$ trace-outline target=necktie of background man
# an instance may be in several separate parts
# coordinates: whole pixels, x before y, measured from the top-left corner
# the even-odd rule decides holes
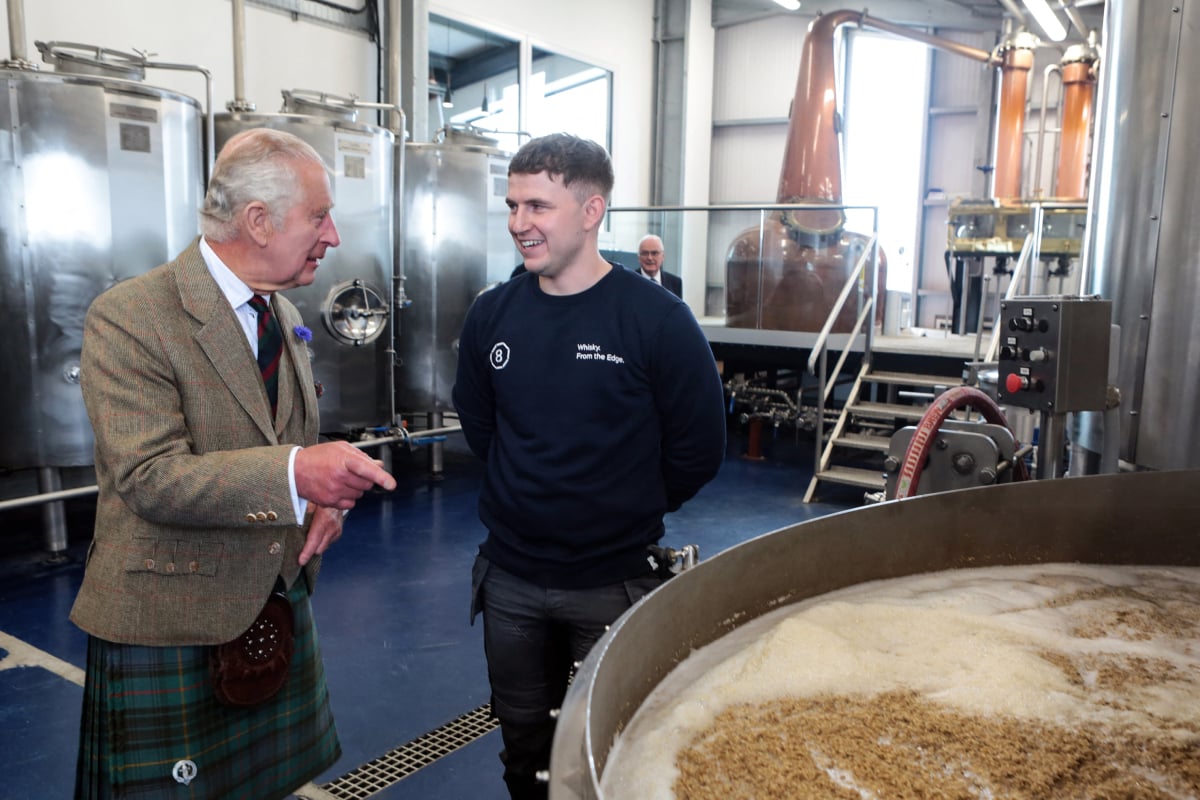
[[[248,304],[256,311],[258,319],[257,329],[258,343],[258,351],[257,360],[271,405],[272,415],[276,412],[278,393],[278,371],[283,348],[282,335],[277,321],[274,316],[266,299],[258,295],[253,295]]]

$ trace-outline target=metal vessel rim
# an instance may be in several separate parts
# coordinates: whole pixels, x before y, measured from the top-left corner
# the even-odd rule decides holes
[[[512,153],[503,149],[474,144],[464,144],[441,142],[406,142],[406,147],[411,148],[436,150],[440,149],[470,152],[477,152],[505,157],[511,157]]]
[[[394,139],[396,134],[388,128],[367,123],[345,121],[316,115],[258,112],[230,112],[226,111],[214,115],[215,121],[219,122],[225,120],[240,121],[271,120],[283,120],[309,124],[317,126],[340,128],[362,133],[374,134],[383,133]]]
[[[43,81],[98,86],[110,91],[129,94],[135,94],[157,98],[169,98],[182,102],[189,103],[197,109],[201,111],[201,103],[191,96],[169,89],[147,85],[141,82],[109,77],[104,77],[65,73],[31,71],[0,68],[0,74],[7,79],[23,80],[28,79]]]

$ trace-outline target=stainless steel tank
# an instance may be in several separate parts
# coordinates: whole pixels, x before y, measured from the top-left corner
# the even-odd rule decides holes
[[[441,142],[406,145],[404,187],[404,290],[411,303],[399,316],[398,335],[397,407],[400,412],[439,413],[453,408],[451,396],[457,362],[457,342],[467,310],[476,295],[489,284],[508,278],[519,259],[507,230],[507,171],[511,155],[482,140],[459,134]]]
[[[1193,215],[1200,202],[1200,157],[1193,142],[1200,124],[1200,53],[1191,37],[1200,26],[1200,4],[1109,0],[1105,8],[1105,54],[1102,60],[1088,225],[1084,248],[1085,291],[1113,300],[1113,322],[1119,325],[1120,455],[1126,461],[1156,469],[1200,468],[1200,426],[1193,424],[1200,412],[1200,294],[1200,243]],[[1099,415],[1087,416],[1076,438],[1094,453],[1102,451]]]
[[[670,580],[627,612],[598,643],[575,676],[559,717],[551,761],[550,798],[601,798],[600,781],[613,741],[657,684],[693,651],[779,606],[859,583],[940,570],[1006,565],[1062,562],[1200,566],[1200,532],[1194,523],[1200,512],[1200,471],[1134,473],[1018,483],[935,494],[848,511],[797,524],[740,544]]]
[[[196,236],[204,179],[201,106],[191,98],[129,80],[90,75],[13,70],[0,70],[0,120],[0,330],[0,379],[4,388],[0,396],[0,465],[7,468],[87,466],[93,463],[93,436],[79,389],[79,358],[85,313],[93,298],[112,285],[170,260]]]
[[[394,185],[395,135],[386,128],[356,122],[357,111],[325,96],[325,100],[285,91],[285,108],[302,109],[305,113],[275,113],[236,112],[216,115],[215,128],[218,149],[236,133],[261,126],[292,133],[315,148],[330,169],[334,206],[333,214],[342,242],[326,254],[311,285],[285,291],[287,298],[297,306],[313,336],[309,346],[314,377],[320,388],[319,408],[322,433],[337,435],[392,423],[390,316],[393,304]]]

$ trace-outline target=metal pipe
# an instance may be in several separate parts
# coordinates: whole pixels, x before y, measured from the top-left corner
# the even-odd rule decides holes
[[[396,409],[396,399],[397,339],[402,333],[399,323],[399,313],[410,304],[405,291],[404,253],[406,209],[404,205],[405,190],[406,134],[404,112],[399,110],[400,129],[395,133],[393,163],[393,198],[392,283],[392,313],[389,318],[390,334],[388,365],[389,406],[392,425],[400,424]]]
[[[395,109],[392,118],[391,129],[398,134],[399,141],[403,143],[407,137],[405,131],[405,119],[402,105],[401,8],[401,0],[387,0],[384,37],[386,53],[385,85],[387,102]]]
[[[1033,196],[1042,197],[1042,188],[1041,184],[1043,163],[1042,159],[1044,141],[1046,133],[1046,110],[1048,105],[1049,81],[1051,73],[1058,72],[1061,86],[1063,81],[1060,64],[1051,64],[1046,66],[1043,72],[1043,78],[1041,104],[1035,154],[1034,187]],[[1061,132],[1062,107],[1060,102],[1059,109],[1059,116],[1060,120],[1059,131]]]
[[[1122,410],[1118,395],[1117,401],[1103,412],[1103,435],[1101,449],[1099,456],[1099,470],[1101,474],[1116,474],[1119,470],[1119,461],[1121,438],[1120,434]],[[1114,324],[1110,330],[1109,359],[1107,379],[1111,391],[1117,391],[1115,387],[1119,386],[1121,327]]]
[[[398,424],[395,403],[395,381],[397,322],[399,312],[409,304],[404,290],[403,251],[403,213],[405,146],[408,135],[406,130],[407,118],[399,103],[374,103],[354,99],[350,105],[354,108],[371,108],[388,110],[394,136],[393,173],[393,196],[396,201],[393,205],[392,267],[391,272],[392,285],[391,310],[388,321],[389,333],[387,356],[389,366],[387,376],[389,404],[389,424]]]
[[[1033,248],[1033,240],[1036,232],[1030,231],[1026,236],[1019,256],[1012,273],[1008,287],[1004,295],[1004,300],[1015,296],[1019,282],[1023,276]],[[989,363],[995,361],[999,345],[1001,330],[998,314],[993,326],[991,341],[984,362]]]
[[[399,443],[434,437],[441,437],[462,431],[461,425],[451,425],[410,433],[405,432],[401,435],[387,436],[352,442],[349,443],[360,449],[365,449],[386,444]]]
[[[984,275],[983,278],[984,285],[982,294],[983,296],[980,304],[974,350],[974,360],[978,363],[980,358],[982,337],[984,325],[985,309],[990,293],[990,289],[991,275]],[[994,318],[993,325],[995,327],[997,323]]]
[[[995,57],[991,52],[972,47],[967,45],[873,17],[866,14],[861,14],[861,25],[869,27],[901,37],[924,43],[942,50],[989,64],[995,65],[997,61]]]
[[[244,79],[245,27],[244,0],[232,0],[233,66],[234,92],[234,99],[227,104],[227,109],[234,112],[255,110],[255,105],[245,99]]]
[[[1026,294],[1045,294],[1043,286],[1041,291],[1034,291],[1034,282],[1035,274],[1041,262],[1040,254],[1042,238],[1045,228],[1044,206],[1040,203],[1034,203],[1032,207],[1033,218],[1030,232],[1034,237],[1029,258],[1030,268],[1028,274],[1028,281]]]
[[[145,62],[144,66],[150,68],[185,71],[193,71],[201,73],[205,80],[205,126],[206,164],[205,185],[211,176],[213,164],[215,160],[215,136],[213,106],[213,81],[211,71],[199,65],[180,64],[163,62]]]
[[[1037,477],[1044,480],[1062,477],[1065,470],[1063,451],[1066,433],[1065,422],[1065,414],[1042,413],[1037,453]]]
[[[1015,451],[1012,459],[999,462],[996,467],[997,475],[1001,474],[1014,467],[1015,463],[1023,458],[1034,450],[1033,444],[1024,444]]]
[[[8,23],[11,61],[20,66],[27,66],[32,64],[28,60],[28,55],[26,45],[26,35],[23,0],[7,0]]]
[[[65,508],[61,501],[57,501],[46,504],[43,508],[43,524],[45,547],[48,552],[55,555],[63,553],[67,548],[68,541]],[[44,492],[53,492],[61,489],[61,474],[57,468],[49,467],[39,467],[38,472],[38,481],[39,489]]]
[[[1082,16],[1078,11],[1076,7],[1076,3],[1071,0],[1059,0],[1059,5],[1078,32],[1086,39],[1090,38],[1092,32],[1088,27]]]
[[[1023,11],[1015,0],[1000,0],[1001,5],[1007,10],[1009,14],[1016,18],[1021,25],[1025,27],[1028,23]]]
[[[94,495],[98,492],[98,485],[46,492],[28,496],[0,501],[0,511],[4,511],[46,503],[51,503],[63,500]]]
[[[429,471],[431,475],[440,476],[444,470],[444,449],[442,441],[435,441],[429,449]],[[431,430],[441,426],[442,422],[442,411],[433,411],[428,414],[428,419]]]
[[[0,501],[0,512],[24,507],[95,495],[99,492],[97,484],[69,489],[50,491],[32,495]],[[442,437],[462,431],[461,425],[451,425],[412,433],[374,438],[350,443],[351,445],[360,449],[367,449],[388,444],[401,443],[433,437]]]

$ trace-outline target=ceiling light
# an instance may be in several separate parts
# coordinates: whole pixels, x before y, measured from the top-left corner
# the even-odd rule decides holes
[[[789,11],[795,11],[799,9],[801,5],[800,0],[774,0],[775,3]]]
[[[1066,38],[1067,32],[1062,22],[1048,4],[1046,0],[1023,0],[1024,5],[1034,18],[1046,36],[1053,41],[1057,42],[1062,41]]]

